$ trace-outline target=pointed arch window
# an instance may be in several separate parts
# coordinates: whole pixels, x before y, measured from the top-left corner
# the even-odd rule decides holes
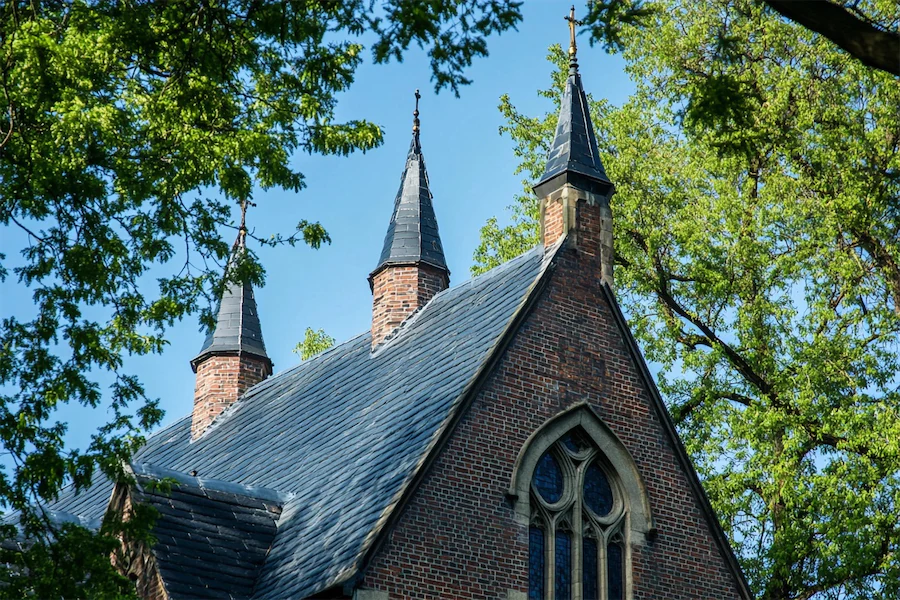
[[[518,457],[509,492],[513,499],[517,520],[528,527],[528,599],[533,600],[629,600],[631,596],[631,549],[642,545],[655,534],[645,486],[635,463],[624,445],[600,419],[590,406],[585,403],[575,406],[550,420],[529,438]]]
[[[531,483],[530,496],[531,513],[529,527],[529,600],[624,600],[624,545],[625,503],[610,469],[599,450],[584,433],[577,430],[568,433],[546,450],[537,461]]]

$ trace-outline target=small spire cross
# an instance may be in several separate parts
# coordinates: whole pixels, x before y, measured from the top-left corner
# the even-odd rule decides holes
[[[569,16],[563,18],[568,22],[570,33],[570,42],[569,53],[574,57],[577,50],[576,41],[576,26],[582,25],[583,21],[576,20],[575,15],[575,8],[573,4],[570,10]]]
[[[238,236],[237,245],[243,249],[246,245],[246,236],[247,232],[246,221],[246,214],[248,206],[257,206],[246,198],[241,200],[240,204],[241,214],[241,219]]]
[[[421,97],[419,89],[415,89],[415,104],[414,117],[413,132],[417,135],[419,132],[420,127],[419,116],[419,101]]]

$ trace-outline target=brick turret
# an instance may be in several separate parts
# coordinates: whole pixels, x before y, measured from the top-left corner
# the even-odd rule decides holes
[[[373,350],[411,314],[427,303],[436,294],[449,286],[449,274],[440,238],[419,137],[418,101],[420,97],[417,89],[413,136],[379,263],[369,277],[373,298],[372,344]]]
[[[196,375],[195,393],[191,429],[191,440],[198,439],[220,413],[239,399],[247,389],[271,375],[273,365],[266,352],[252,286],[248,283],[229,283],[218,305],[216,326],[208,335],[199,353],[190,363]],[[246,249],[246,228],[242,214],[242,221],[227,270]],[[242,213],[246,208],[246,203],[242,203]]]
[[[599,156],[598,148],[586,97],[578,70],[574,34],[570,43],[570,68],[554,138],[543,175],[533,189],[541,201],[540,209],[542,238],[545,247],[550,248],[564,233],[569,233],[569,243],[579,251],[596,256],[599,260],[601,279],[613,286],[613,238],[612,215],[609,202],[614,192],[614,186],[608,179]]]

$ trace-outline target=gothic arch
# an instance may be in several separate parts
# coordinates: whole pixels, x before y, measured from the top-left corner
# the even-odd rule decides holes
[[[530,488],[533,475],[538,461],[547,450],[567,433],[579,428],[596,444],[606,463],[613,472],[617,485],[623,494],[627,509],[627,526],[629,543],[640,545],[655,534],[655,526],[644,481],[631,455],[621,441],[587,403],[580,403],[550,419],[529,437],[520,452],[515,463],[508,493],[513,502],[517,521],[526,525],[531,521]]]

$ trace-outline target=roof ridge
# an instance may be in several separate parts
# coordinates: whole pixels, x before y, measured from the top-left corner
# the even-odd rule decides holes
[[[525,252],[489,270],[474,276],[454,286],[446,288],[438,292],[425,304],[411,312],[404,320],[373,349],[370,355],[375,356],[381,353],[382,349],[389,346],[391,341],[400,337],[405,329],[411,326],[417,319],[432,303],[449,295],[462,292],[486,280],[488,276],[494,277],[512,268],[514,263],[518,265],[525,261],[540,248],[544,248],[542,244],[538,244]]]
[[[390,346],[391,341],[400,337],[404,330],[408,329],[426,309],[438,300],[463,291],[488,279],[499,275],[529,259],[532,255],[544,249],[543,244],[538,244],[519,255],[495,267],[439,292],[424,305],[411,313],[369,354],[373,357],[381,353],[382,349]],[[208,436],[210,432],[219,426],[244,406],[248,400],[274,385],[283,377],[294,375],[299,371],[311,368],[326,357],[360,339],[371,335],[371,330],[367,330],[333,346],[312,357],[273,375],[247,389],[238,399],[219,414],[193,443]],[[563,236],[543,254],[541,270],[545,268],[544,263],[551,259],[566,236]],[[189,412],[185,417],[179,419],[160,430],[150,435],[154,437],[186,418],[191,417]]]
[[[269,488],[244,484],[223,480],[192,475],[178,471],[155,466],[149,463],[134,463],[130,466],[136,477],[157,480],[170,479],[175,481],[177,486],[195,488],[249,497],[283,504],[293,498],[293,494],[282,492]]]
[[[331,354],[353,342],[370,334],[370,331],[365,331],[354,335],[349,338],[330,347],[278,373],[256,384],[250,388],[242,395],[240,400],[251,395],[255,395],[268,387],[266,384],[277,378],[302,369],[321,361],[326,356]]]

